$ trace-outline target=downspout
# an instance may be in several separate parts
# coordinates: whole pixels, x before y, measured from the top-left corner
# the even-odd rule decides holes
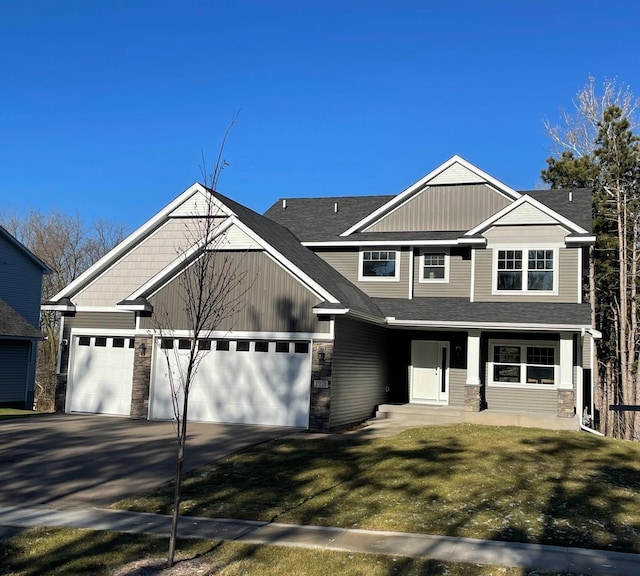
[[[580,412],[577,414],[579,418],[580,429],[598,436],[603,437],[606,435],[585,425],[582,418],[583,392],[583,384],[584,386],[583,378],[581,378],[582,382],[577,387],[577,395],[578,399],[577,406],[580,407]],[[583,329],[580,334],[580,345],[578,348],[580,363],[582,365],[582,352],[583,340],[585,333]],[[593,393],[591,405],[593,415]],[[583,367],[580,366],[581,373],[583,373]],[[593,370],[592,372],[592,388],[593,386]]]

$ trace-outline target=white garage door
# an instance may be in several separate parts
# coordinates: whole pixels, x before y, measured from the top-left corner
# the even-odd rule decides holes
[[[73,342],[71,375],[67,392],[67,411],[122,415],[129,415],[130,411],[134,353],[134,341],[131,337],[75,336]]]
[[[311,359],[309,342],[280,341],[218,340],[199,341],[201,346],[209,349],[203,357],[190,391],[188,416],[190,421],[257,424],[301,427],[308,428],[310,392]],[[154,346],[154,366],[150,396],[150,419],[174,419],[166,351],[170,358],[175,381],[179,382],[178,356],[183,368],[188,351],[189,340],[162,339],[162,349]]]

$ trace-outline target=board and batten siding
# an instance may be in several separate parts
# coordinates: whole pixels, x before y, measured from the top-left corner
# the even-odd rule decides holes
[[[422,253],[430,253],[439,252],[435,248],[431,250],[420,250],[415,252],[414,259],[414,278],[413,295],[416,297],[469,297],[471,277],[471,261],[468,249],[447,249],[449,253],[449,279],[447,283],[439,282],[420,282],[422,258]]]
[[[430,186],[413,196],[395,210],[384,216],[365,230],[368,232],[468,230],[508,205],[511,201],[487,184],[455,185]]]
[[[129,251],[120,259],[94,280],[74,297],[74,303],[79,306],[112,306],[127,297],[161,270],[177,258],[179,252],[194,243],[194,238],[197,238],[197,220],[186,218],[174,218],[169,220]]]
[[[407,298],[409,287],[409,268],[410,252],[406,249],[402,249],[399,253],[399,259],[400,273],[399,280],[359,280],[360,252],[357,247],[353,249],[328,251],[324,250],[317,250],[316,254],[322,258],[334,268],[369,296],[374,297]],[[367,250],[393,250],[394,248],[379,247],[367,248]]]
[[[475,267],[474,300],[479,301],[510,302],[555,302],[574,303],[578,302],[581,287],[578,280],[579,256],[579,250],[570,248],[558,248],[558,255],[559,261],[556,268],[558,287],[558,295],[552,295],[541,292],[498,294],[492,294],[493,272],[493,249],[488,248],[475,251]],[[516,244],[513,249],[518,249]]]
[[[338,317],[335,322],[335,336],[332,372],[330,428],[334,428],[363,421],[373,416],[377,406],[386,400],[385,388],[388,382],[387,331],[381,327],[354,321],[350,319]]]
[[[264,252],[252,251],[237,252],[225,251],[217,253],[222,257],[232,259],[229,270],[234,270],[241,280],[231,290],[229,301],[236,301],[236,313],[227,315],[213,328],[217,330],[230,331],[295,332],[328,332],[330,323],[318,321],[311,308],[322,301]],[[153,329],[157,327],[157,318],[167,313],[169,328],[186,330],[190,328],[184,309],[182,297],[183,286],[178,276],[148,299],[155,309],[152,318],[141,318],[140,324],[142,329]]]

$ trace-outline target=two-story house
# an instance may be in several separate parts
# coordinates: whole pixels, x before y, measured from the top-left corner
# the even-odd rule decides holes
[[[31,409],[33,406],[38,342],[44,337],[39,329],[42,282],[43,274],[52,272],[47,265],[38,258],[0,225],[0,406],[7,406]]]
[[[45,305],[63,313],[63,347],[60,366],[61,398],[67,411],[110,413],[160,419],[172,418],[165,349],[188,349],[190,336],[182,302],[181,257],[189,247],[184,235],[185,223],[204,216],[216,218],[210,244],[243,273],[245,305],[231,318],[222,319],[202,345],[206,351],[191,396],[190,415],[193,420],[283,425],[327,431],[369,419],[381,405],[452,407],[471,415],[486,411],[507,415],[540,415],[549,426],[578,428],[584,407],[590,409],[591,351],[597,332],[591,328],[589,305],[583,299],[588,247],[595,241],[591,228],[591,198],[588,190],[517,192],[456,155],[399,194],[392,196],[360,196],[280,199],[262,216],[215,192],[215,214],[202,211],[210,192],[196,183]],[[163,331],[158,321],[158,310],[163,309]]]

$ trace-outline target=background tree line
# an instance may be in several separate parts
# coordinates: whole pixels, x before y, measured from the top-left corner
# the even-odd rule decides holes
[[[592,308],[592,325],[602,333],[602,339],[597,342],[594,378],[597,415],[596,424],[604,434],[640,441],[640,412],[608,409],[611,405],[624,406],[638,406],[640,399],[638,391],[639,329],[638,293],[640,212],[640,139],[634,132],[636,112],[640,103],[628,87],[619,88],[614,80],[605,81],[601,94],[596,89],[595,80],[591,77],[588,83],[576,96],[574,113],[561,115],[562,124],[554,126],[545,121],[547,132],[557,147],[556,154],[547,159],[547,168],[542,170],[542,179],[553,188],[592,188],[592,221],[597,240],[589,255],[589,291]]]
[[[0,214],[0,224],[49,266],[53,273],[43,276],[42,302],[48,300],[66,286],[123,239],[125,235],[125,226],[99,219],[89,224],[79,215],[66,215],[54,209],[47,213],[32,208],[22,213],[15,210],[6,210]],[[37,409],[45,411],[54,411],[56,380],[56,368],[58,359],[60,318],[58,313],[43,310],[41,314],[41,329],[46,339],[39,344],[36,378],[35,400]]]

